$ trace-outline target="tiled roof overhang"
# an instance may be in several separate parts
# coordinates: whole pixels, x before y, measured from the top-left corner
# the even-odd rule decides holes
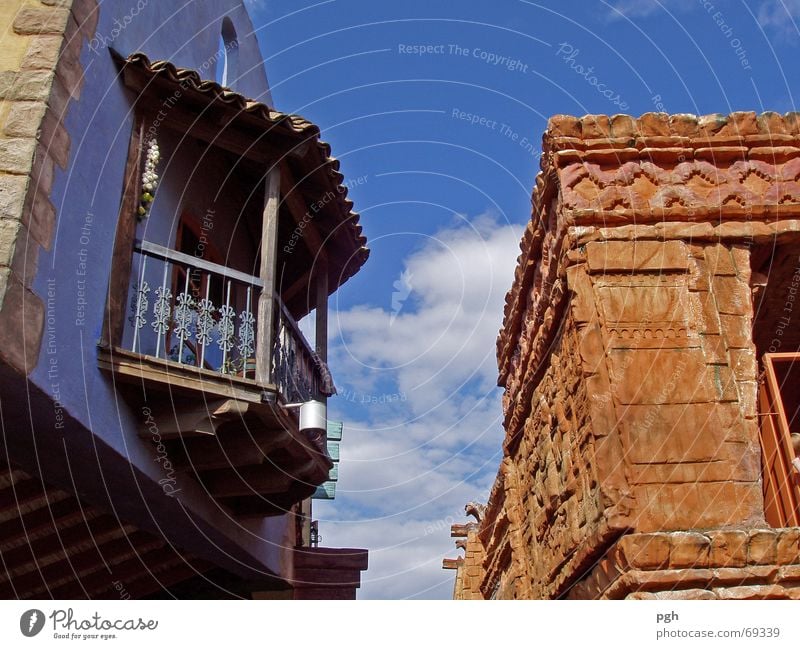
[[[291,159],[293,164],[300,164],[302,170],[294,177],[298,185],[312,184],[316,195],[324,196],[329,192],[336,198],[325,203],[325,209],[336,211],[333,221],[322,234],[329,260],[329,289],[331,293],[356,273],[370,256],[366,238],[359,223],[359,214],[353,210],[353,202],[347,199],[348,188],[343,185],[344,177],[339,170],[340,162],[331,155],[331,146],[320,139],[320,128],[299,115],[279,112],[265,104],[251,100],[213,81],[202,79],[195,70],[177,67],[168,61],[151,61],[144,53],[135,53],[125,57],[111,49],[112,55],[120,66],[123,82],[139,94],[143,87],[152,92],[167,91],[166,97],[176,91],[209,109],[224,109],[227,119],[221,127],[219,115],[214,115],[217,127],[225,130],[235,129],[249,137],[254,150],[261,144],[276,150],[282,161]]]

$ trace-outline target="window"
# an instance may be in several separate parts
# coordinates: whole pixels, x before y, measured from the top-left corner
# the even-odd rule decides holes
[[[223,19],[222,26],[219,38],[219,44],[217,64],[216,80],[220,85],[228,87],[233,87],[238,77],[238,38],[233,24],[229,17]]]

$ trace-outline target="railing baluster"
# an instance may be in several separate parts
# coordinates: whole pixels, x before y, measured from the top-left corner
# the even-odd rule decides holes
[[[184,342],[190,337],[190,329],[191,322],[193,301],[189,293],[189,282],[191,267],[185,268],[185,283],[184,292],[179,295],[177,299],[178,303],[176,310],[176,323],[175,334],[179,337],[178,358],[178,362],[183,363],[182,353],[183,353]]]
[[[207,274],[205,298],[200,301],[198,308],[197,335],[197,340],[200,345],[200,360],[199,367],[204,367],[206,346],[211,339],[211,331],[214,325],[213,318],[213,313],[215,309],[209,297],[210,293],[211,275]]]
[[[169,263],[165,261],[162,282],[161,286],[156,291],[157,299],[154,305],[154,317],[153,328],[157,333],[157,341],[155,353],[156,357],[160,358],[160,351],[163,337],[169,329],[169,319],[171,308],[171,300],[172,296],[171,291],[167,286]]]
[[[137,348],[139,335],[139,331],[146,322],[145,314],[148,308],[147,299],[147,294],[150,290],[145,280],[145,272],[147,257],[142,254],[141,263],[141,272],[139,282],[137,288],[137,297],[134,318],[134,330],[132,348],[133,352],[137,352]]]
[[[226,300],[225,306],[220,309],[220,317],[219,328],[220,336],[218,344],[223,353],[223,358],[221,372],[228,373],[228,353],[233,346],[234,322],[235,311],[230,307],[231,283],[230,279],[227,284]]]

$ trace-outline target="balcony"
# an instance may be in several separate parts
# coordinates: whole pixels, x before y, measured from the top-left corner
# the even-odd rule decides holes
[[[800,475],[791,463],[796,457],[792,442],[791,434],[800,430],[800,353],[768,353],[763,356],[764,373],[759,395],[761,445],[762,449],[763,481],[766,520],[772,527],[786,527],[800,525]]]
[[[311,347],[284,303],[276,294],[265,301],[262,279],[146,241],[134,243],[131,278],[121,345],[100,350],[100,365],[114,376],[124,393],[145,413],[139,436],[165,446],[172,466],[193,474],[209,493],[243,515],[283,514],[291,504],[311,495],[327,478],[332,465],[324,437],[312,439],[299,430],[296,414],[281,407],[284,403],[323,399],[335,392],[327,365]]]
[[[167,361],[177,375],[202,376],[207,380],[230,381],[275,393],[286,403],[328,396],[334,393],[330,372],[305,338],[298,325],[278,295],[272,295],[273,327],[262,328],[258,315],[258,304],[263,288],[262,279],[148,242],[135,242],[133,263],[136,279],[130,291],[128,314],[123,340],[130,351],[156,366],[169,367],[162,362]],[[268,359],[267,371],[263,378],[259,375],[258,356]],[[273,332],[268,341],[263,339],[267,331]],[[267,354],[262,353],[261,347],[268,347]]]

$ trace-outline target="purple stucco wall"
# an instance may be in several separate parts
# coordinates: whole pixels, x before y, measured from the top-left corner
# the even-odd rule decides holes
[[[131,95],[122,85],[108,49],[109,45],[125,56],[140,50],[153,60],[168,59],[178,66],[196,68],[204,78],[215,79],[222,19],[227,16],[233,21],[239,40],[239,78],[232,85],[239,93],[271,103],[262,57],[247,12],[239,0],[102,0],[96,38],[84,48],[81,57],[86,77],[79,100],[72,102],[65,120],[72,141],[68,169],[57,169],[51,199],[57,210],[57,233],[51,251],[42,251],[33,288],[43,299],[50,290],[56,326],[51,330],[45,325],[42,354],[30,380],[55,400],[67,415],[94,434],[94,438],[104,449],[101,457],[110,458],[108,470],[119,470],[117,459],[128,461],[155,484],[164,475],[150,442],[139,439],[136,432],[144,417],[118,398],[110,379],[98,370],[96,345],[100,336],[128,144],[132,126]],[[278,574],[281,570],[281,546],[288,526],[285,516],[245,524],[232,520],[191,478],[180,476],[181,503],[194,517]],[[177,193],[187,172],[186,163],[175,161],[176,175],[159,188],[156,207],[148,222],[148,239],[167,242],[174,234],[175,216],[183,204]],[[73,461],[98,463],[98,451],[65,435],[64,446]],[[180,505],[166,495],[146,503],[169,521],[172,510],[180,514]],[[198,535],[197,529],[186,529],[186,534]],[[225,228],[219,227],[218,236],[225,237]]]

